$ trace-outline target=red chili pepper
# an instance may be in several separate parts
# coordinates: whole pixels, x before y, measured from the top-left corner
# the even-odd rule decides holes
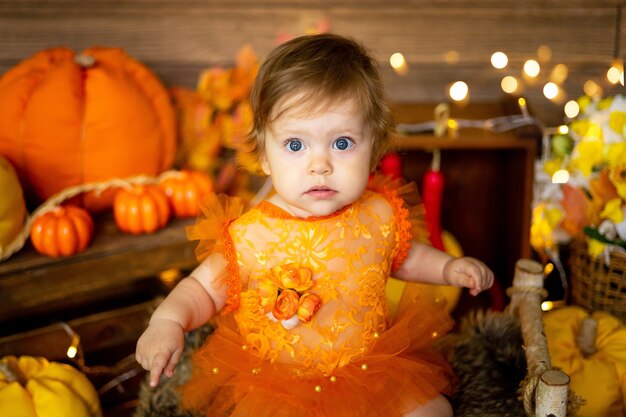
[[[442,234],[441,219],[441,210],[443,194],[445,183],[445,178],[443,174],[439,169],[439,150],[435,150],[433,157],[433,162],[430,169],[426,171],[422,179],[422,194],[425,211],[426,222],[432,246],[440,250],[445,251]]]
[[[402,161],[400,156],[396,153],[389,153],[382,158],[379,164],[379,167],[382,173],[386,175],[391,177],[391,179],[403,178],[402,169]]]

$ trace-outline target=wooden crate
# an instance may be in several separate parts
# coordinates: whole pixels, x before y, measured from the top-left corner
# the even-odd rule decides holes
[[[95,233],[93,242],[85,252],[70,257],[54,259],[39,255],[28,245],[15,255],[0,264],[0,336],[26,329],[45,326],[58,320],[68,320],[101,311],[149,300],[167,291],[170,285],[162,273],[169,270],[191,270],[197,263],[194,254],[195,243],[187,241],[184,229],[191,221],[174,220],[165,228],[151,235],[129,235],[119,232],[110,216],[95,219]]]
[[[0,265],[0,355],[28,355],[43,356],[51,360],[77,364],[77,360],[71,361],[65,356],[71,341],[71,331],[80,336],[83,363],[92,370],[87,374],[101,394],[101,402],[106,416],[124,417],[132,415],[143,371],[133,358],[136,341],[144,329],[158,297],[167,293],[184,274],[194,268],[197,263],[194,253],[195,243],[187,240],[184,229],[193,220],[174,220],[165,228],[151,235],[128,235],[120,233],[110,217],[97,218],[94,241],[86,251],[68,258],[54,259],[38,255],[31,247],[27,246]],[[110,382],[119,374],[127,374],[128,379],[117,386],[110,386]]]
[[[444,175],[446,183],[443,198],[441,219],[443,228],[453,234],[458,240],[465,254],[482,260],[491,268],[503,289],[512,285],[511,273],[518,259],[531,257],[531,248],[529,243],[534,169],[540,135],[536,129],[526,127],[518,130],[497,133],[482,129],[458,129],[456,137],[436,137],[431,133],[400,135],[396,137],[394,143],[403,162],[405,177],[421,186],[421,180],[426,170],[430,168],[433,148],[441,151],[441,171]],[[518,112],[507,102],[466,106],[452,105],[450,114],[452,118],[478,121]],[[415,104],[397,104],[392,107],[396,123],[421,123],[434,120],[433,111],[435,105]]]

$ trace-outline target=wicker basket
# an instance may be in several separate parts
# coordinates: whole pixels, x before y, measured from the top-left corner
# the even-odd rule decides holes
[[[591,311],[607,311],[626,323],[626,254],[613,252],[610,258],[610,265],[606,265],[602,259],[593,259],[588,255],[586,243],[576,242],[572,246],[570,259],[572,296],[572,303],[583,307]]]

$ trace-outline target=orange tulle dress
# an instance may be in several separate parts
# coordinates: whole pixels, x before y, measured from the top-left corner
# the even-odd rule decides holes
[[[218,285],[227,285],[228,299],[222,314],[216,319],[217,329],[194,354],[192,378],[181,389],[183,408],[199,410],[208,416],[301,417],[338,417],[401,416],[442,393],[450,394],[454,377],[449,365],[432,347],[433,339],[446,333],[454,324],[441,307],[431,300],[403,300],[396,316],[392,318],[387,305],[385,286],[387,279],[406,257],[411,241],[420,229],[418,208],[409,208],[403,197],[417,190],[413,183],[395,188],[381,184],[365,192],[358,201],[328,216],[302,219],[295,217],[266,201],[244,213],[242,202],[223,196],[208,201],[204,208],[205,217],[189,230],[189,238],[202,240],[197,252],[201,258],[218,250],[229,263]]]

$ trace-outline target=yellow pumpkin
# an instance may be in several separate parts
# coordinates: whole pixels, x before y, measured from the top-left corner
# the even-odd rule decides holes
[[[571,389],[586,400],[578,415],[582,417],[609,417],[626,415],[626,328],[618,319],[606,312],[595,312],[591,316],[581,307],[569,306],[547,313],[544,317],[544,331],[547,338],[552,365],[566,372],[571,378]],[[593,353],[584,354],[578,342],[578,336],[584,320],[590,317],[596,321],[597,329],[592,347]]]
[[[12,165],[4,157],[0,156],[0,190],[2,190],[2,198],[0,198],[0,254],[6,246],[12,242],[19,233],[25,221],[26,211],[22,188]]]
[[[403,298],[413,299],[418,295],[427,299],[433,300],[437,303],[441,302],[445,302],[443,309],[450,314],[457,305],[461,295],[462,288],[445,285],[435,285],[402,281],[392,277],[387,281],[386,292],[390,311],[395,314]],[[453,235],[446,231],[442,231],[442,238],[445,251],[455,257],[459,257],[463,256],[463,251],[459,243]]]
[[[0,416],[15,417],[101,417],[102,413],[98,396],[93,386],[83,373],[68,365],[49,361],[41,357],[22,356],[18,358],[13,356],[6,356],[0,360]]]

